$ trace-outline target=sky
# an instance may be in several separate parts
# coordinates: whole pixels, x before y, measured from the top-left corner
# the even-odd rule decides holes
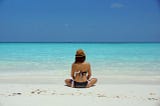
[[[0,42],[160,42],[160,0],[0,0]]]

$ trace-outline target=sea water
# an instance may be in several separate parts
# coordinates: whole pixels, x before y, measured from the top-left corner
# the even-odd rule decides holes
[[[71,66],[74,61],[75,57],[75,53],[77,49],[83,49],[86,54],[86,61],[90,63],[91,65],[92,72],[94,76],[99,76],[103,77],[108,76],[146,76],[150,77],[156,76],[154,77],[160,76],[160,43],[0,43],[0,74],[2,75],[11,74],[9,75],[20,74],[39,74],[44,75],[48,74],[54,76],[52,77],[67,75],[67,76],[70,74]]]

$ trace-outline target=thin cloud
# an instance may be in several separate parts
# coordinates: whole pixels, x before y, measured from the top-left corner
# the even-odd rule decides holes
[[[110,8],[123,8],[124,6],[124,4],[118,3],[113,3],[113,5],[112,3]]]
[[[69,24],[64,24],[65,27],[69,27]]]

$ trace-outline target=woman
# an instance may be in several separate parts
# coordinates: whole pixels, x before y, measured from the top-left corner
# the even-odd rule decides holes
[[[91,74],[91,68],[89,63],[85,62],[86,56],[83,50],[82,49],[78,49],[80,50],[77,50],[75,57],[75,61],[72,65],[71,75],[72,79],[66,79],[65,82],[67,85],[67,86],[77,88],[88,88],[94,85],[97,81],[97,79],[95,78],[91,78],[90,80]]]

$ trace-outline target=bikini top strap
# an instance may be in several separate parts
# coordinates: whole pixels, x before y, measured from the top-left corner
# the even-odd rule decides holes
[[[81,72],[80,70],[77,72],[75,72],[75,76],[76,74],[80,74],[81,77],[88,72]]]

